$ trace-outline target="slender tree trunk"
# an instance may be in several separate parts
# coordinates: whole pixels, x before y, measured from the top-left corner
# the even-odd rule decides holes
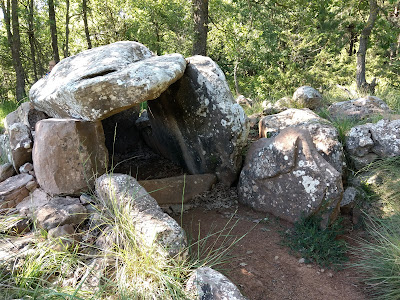
[[[88,48],[89,49],[93,48],[92,47],[89,31],[87,17],[87,0],[83,0],[82,3],[82,10],[83,14],[84,28],[87,42]]]
[[[357,54],[357,70],[356,75],[357,89],[362,92],[369,92],[373,93],[376,84],[375,80],[369,85],[366,81],[365,75],[366,69],[366,52],[367,50],[369,37],[373,28],[378,15],[378,6],[376,0],[369,0],[370,14],[367,22],[361,33],[359,47]]]
[[[235,61],[234,70],[234,80],[236,95],[239,96],[240,94],[239,86],[237,78],[237,73],[239,62],[237,61]]]
[[[194,41],[192,55],[207,55],[207,44],[208,22],[208,0],[192,0],[193,11],[194,29]]]
[[[28,25],[28,35],[30,47],[31,57],[32,63],[33,65],[34,77],[35,83],[38,79],[38,76],[36,60],[35,46],[34,25],[34,5],[33,0],[29,0],[29,4]]]
[[[70,14],[69,16],[70,1],[68,0],[66,0],[66,11],[65,36],[64,54],[64,58],[68,57],[69,55],[69,28]]]
[[[6,27],[7,34],[7,38],[12,55],[13,65],[14,69],[16,73],[16,97],[17,101],[22,100],[26,96],[25,89],[25,76],[20,56],[20,35],[19,31],[18,8],[18,0],[11,0],[7,0],[7,4],[2,0],[1,7],[3,11],[4,19]]]
[[[50,29],[51,33],[51,37],[53,53],[53,59],[54,59],[56,63],[58,63],[60,59],[59,55],[58,44],[57,35],[56,20],[55,15],[54,0],[48,0],[49,14]]]

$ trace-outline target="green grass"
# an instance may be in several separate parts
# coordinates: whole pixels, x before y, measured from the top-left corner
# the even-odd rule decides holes
[[[3,101],[1,102],[0,103],[0,132],[3,132],[4,130],[4,120],[7,115],[17,109],[19,105],[19,103],[11,101]]]
[[[323,267],[329,267],[340,268],[342,263],[348,260],[346,255],[347,247],[345,241],[336,239],[338,235],[343,233],[340,218],[330,226],[324,229],[320,227],[321,218],[317,216],[311,216],[309,217],[303,217],[295,223],[293,228],[287,231],[283,235],[284,239],[283,243],[290,248],[292,252],[300,254],[302,258],[309,262],[313,262]]]
[[[198,237],[175,258],[167,256],[155,245],[146,245],[141,242],[135,229],[135,221],[131,218],[129,205],[120,205],[114,201],[106,202],[96,199],[99,208],[95,222],[88,222],[78,230],[80,236],[91,236],[95,237],[99,234],[107,232],[115,237],[108,246],[100,250],[92,243],[80,242],[62,251],[55,250],[54,245],[59,245],[60,240],[45,240],[46,232],[40,232],[34,242],[28,255],[20,259],[11,258],[8,262],[0,260],[0,294],[4,300],[25,297],[24,299],[154,299],[188,299],[185,289],[186,280],[194,269],[204,266],[217,267],[226,262],[233,247],[241,239],[230,234],[233,228],[232,219],[220,230],[209,234],[205,237]],[[10,221],[6,215],[0,215],[0,228],[7,228]],[[99,269],[94,262],[108,261],[107,266]],[[0,242],[10,237],[6,233],[0,236]],[[65,282],[66,279],[72,278],[79,273],[77,280]]]
[[[400,214],[398,213],[387,218],[383,218],[367,216],[368,221],[367,224],[368,237],[360,242],[359,246],[352,248],[359,261],[352,266],[357,268],[362,279],[368,287],[370,291],[370,299],[394,300],[400,299]]]

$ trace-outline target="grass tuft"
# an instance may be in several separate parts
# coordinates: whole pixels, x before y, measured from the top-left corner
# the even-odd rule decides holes
[[[338,268],[340,264],[344,262],[348,259],[346,255],[347,246],[344,240],[338,240],[337,236],[343,233],[340,218],[330,226],[324,229],[322,229],[320,225],[322,218],[318,216],[303,217],[302,216],[299,221],[295,222],[294,227],[284,233],[284,244],[290,248],[292,252],[298,252],[307,262],[314,262],[323,267],[328,267],[332,266]]]

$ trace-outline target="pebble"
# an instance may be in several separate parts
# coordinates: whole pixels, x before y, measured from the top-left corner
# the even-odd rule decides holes
[[[252,254],[255,252],[251,250],[247,251],[246,254],[249,254],[247,255]]]
[[[274,259],[277,260],[279,259],[279,256],[275,256]]]
[[[333,277],[333,274],[330,272],[326,275],[331,278]]]
[[[249,264],[243,262],[239,264],[239,266],[244,267],[248,265]]]
[[[304,264],[305,263],[305,259],[304,258],[300,258],[298,262],[301,264]]]

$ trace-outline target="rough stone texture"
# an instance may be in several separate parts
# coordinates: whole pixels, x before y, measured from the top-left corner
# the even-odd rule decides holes
[[[156,100],[147,102],[151,114],[149,114],[152,130],[151,136],[147,136],[146,142],[163,156],[184,167],[191,174],[216,173],[219,180],[229,185],[236,181],[242,162],[241,153],[247,138],[249,129],[243,109],[235,102],[224,75],[218,65],[208,57],[196,56],[187,59],[189,63],[182,79],[174,84]]]
[[[35,189],[32,193],[21,201],[16,207],[20,214],[26,216],[30,218],[32,218],[35,212],[40,208],[47,204],[51,201],[51,197],[47,194],[41,189],[39,188],[40,189]]]
[[[356,188],[350,186],[345,189],[341,203],[340,202],[341,208],[346,207],[354,206],[358,192]]]
[[[35,126],[38,121],[49,117],[43,112],[36,110],[31,102],[23,102],[17,109],[6,116],[5,121],[5,127],[7,132],[9,127],[16,123],[21,123],[25,125],[32,131],[34,131]]]
[[[7,134],[4,134],[0,135],[0,156],[2,160],[2,161],[12,163],[11,146],[10,148],[9,135]]]
[[[6,163],[0,166],[0,182],[2,182],[7,179],[14,175],[15,175],[15,169],[14,169],[12,164],[10,163]]]
[[[141,102],[157,98],[166,88],[182,76],[186,66],[186,62],[183,56],[179,54],[173,54],[162,56],[152,56],[151,51],[141,44],[134,42],[124,41],[84,51],[76,55],[64,59],[55,66],[49,76],[40,80],[32,86],[29,96],[35,107],[53,117],[62,118],[70,117],[90,121],[101,120]]]
[[[281,113],[274,115],[267,116],[260,120],[259,127],[259,137],[272,137],[277,135],[283,129],[289,127],[295,127],[308,130],[313,140],[314,145],[323,158],[329,162],[337,171],[341,173],[343,172],[344,158],[343,147],[338,138],[338,133],[335,127],[328,121],[320,117],[309,109],[289,109]]]
[[[151,246],[155,244],[160,246],[159,250],[161,254],[167,254],[173,257],[181,253],[187,245],[186,236],[184,230],[178,225],[176,221],[166,214],[162,212],[155,199],[149,195],[146,191],[133,177],[123,174],[114,174],[110,175],[106,174],[96,180],[96,192],[102,201],[110,205],[114,202],[120,206],[128,210],[129,215],[131,216],[139,239],[146,245]]]
[[[208,267],[202,267],[195,270],[192,274],[188,280],[186,284],[186,291],[192,294],[194,297],[190,299],[209,300],[245,300],[246,298],[242,295],[237,287],[226,277],[220,273]]]
[[[48,232],[47,238],[53,240],[55,243],[52,248],[58,251],[64,251],[74,246],[74,245],[77,240],[74,227],[72,224],[68,224],[60,226],[50,229]]]
[[[341,176],[317,151],[313,143],[309,132],[303,129],[295,128],[285,128],[278,136],[269,139],[263,138],[252,144],[248,151],[244,167],[241,173],[238,188],[240,202],[250,206],[258,211],[269,212],[291,222],[297,221],[302,214],[309,215],[320,211],[326,215],[330,215],[330,220],[335,219],[339,210],[339,205],[343,191]]]
[[[30,173],[28,172],[33,171],[33,165],[30,163],[26,163],[24,164],[19,168],[19,172],[22,173]]]
[[[87,211],[85,207],[81,204],[79,199],[75,198],[67,197],[66,198],[60,197],[56,197],[51,199],[48,203],[43,206],[39,208],[34,212],[34,216],[38,226],[47,230],[68,224],[77,225],[81,224],[87,217]]]
[[[304,108],[314,109],[319,108],[322,104],[322,97],[320,93],[315,89],[309,86],[303,86],[299,88],[298,88],[293,95],[293,101],[298,105],[299,105]]]
[[[166,204],[178,204],[182,203],[182,196],[184,204],[200,193],[210,190],[213,185],[218,181],[214,174],[202,174],[200,175],[191,175],[172,177],[159,179],[139,181],[138,183],[156,200],[159,205]]]
[[[139,118],[140,112],[140,104],[116,114],[106,119],[102,120],[102,125],[104,130],[106,147],[111,154],[114,150],[114,153],[125,154],[131,152],[137,148],[143,142],[140,136],[140,132],[137,128],[135,122]]]
[[[385,116],[392,113],[392,112],[385,102],[377,97],[373,96],[368,96],[366,97],[347,101],[339,102],[333,104],[329,106],[328,110],[330,114],[333,118],[339,118],[350,117],[356,120],[368,119],[374,116],[381,115]]]
[[[14,208],[19,203],[26,197],[29,195],[29,191],[26,187],[26,184],[32,180],[33,180],[33,176],[26,174],[20,174],[11,177],[0,183],[0,209],[10,208]]]
[[[33,159],[36,177],[39,184],[46,192],[52,195],[77,195],[87,190],[94,185],[94,176],[103,174],[107,165],[108,152],[105,146],[103,129],[100,121],[96,122],[88,122],[71,119],[46,119],[37,123],[36,128],[36,138],[33,151]]]
[[[8,127],[9,140],[10,144],[12,162],[15,169],[18,170],[20,166],[27,162],[32,162],[32,152],[33,140],[30,129],[29,127],[22,123],[15,123]]]
[[[400,155],[400,120],[395,120],[391,121],[387,120],[382,120],[374,124],[370,123],[353,127],[346,136],[346,150],[349,154],[352,161],[357,169],[361,169],[375,160],[379,158],[394,157]]]

